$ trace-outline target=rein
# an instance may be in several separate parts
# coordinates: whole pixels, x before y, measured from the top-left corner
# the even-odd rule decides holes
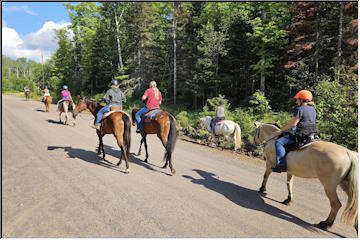
[[[272,140],[278,137],[279,136],[277,133],[276,135],[269,138],[261,142],[259,145],[264,145],[271,140]],[[260,133],[260,129],[259,128],[255,131],[257,131],[256,135],[257,133],[257,138],[259,138]]]

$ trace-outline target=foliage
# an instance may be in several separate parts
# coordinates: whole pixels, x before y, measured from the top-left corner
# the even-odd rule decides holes
[[[263,93],[259,91],[256,91],[250,98],[249,102],[249,106],[251,107],[253,112],[257,115],[264,116],[271,108],[269,102]]]

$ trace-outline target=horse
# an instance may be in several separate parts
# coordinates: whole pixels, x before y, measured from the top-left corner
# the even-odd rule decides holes
[[[126,164],[126,168],[125,173],[129,173],[130,145],[131,147],[131,119],[129,115],[123,111],[118,107],[114,106],[110,108],[111,114],[106,117],[102,119],[100,130],[95,130],[99,138],[98,155],[103,154],[102,160],[105,160],[105,154],[104,147],[102,139],[104,135],[109,134],[113,134],[117,141],[117,143],[121,150],[122,151],[119,162],[115,165],[119,166],[122,160],[122,156],[124,155]],[[81,112],[87,108],[92,114],[95,117],[94,122],[95,123],[97,113],[103,106],[99,103],[95,101],[90,100],[83,96],[78,96],[79,102],[73,112],[75,117]]]
[[[143,128],[140,133],[142,137],[140,144],[139,150],[137,155],[141,154],[142,143],[144,143],[146,152],[146,157],[144,162],[148,162],[148,156],[149,158],[146,139],[146,134],[156,134],[161,141],[165,149],[164,159],[165,163],[162,168],[166,168],[169,164],[172,176],[176,173],[176,171],[172,163],[172,154],[174,150],[177,138],[176,121],[174,117],[169,113],[165,111],[159,111],[149,120],[145,120]],[[138,112],[139,108],[134,108],[132,111],[132,117],[133,125],[135,125],[135,114]]]
[[[50,107],[52,100],[51,96],[44,96],[44,103],[46,108],[46,112],[49,112]]]
[[[235,151],[240,148],[241,148],[241,130],[240,126],[236,123],[232,121],[228,120],[224,120],[219,123],[221,124],[216,124],[214,129],[215,135],[220,135],[225,136],[226,140],[228,140],[229,136],[234,139],[234,143],[235,143],[234,149]],[[211,123],[212,117],[208,116],[201,118],[200,119],[200,126],[202,127],[205,125],[208,131],[211,132]]]
[[[24,90],[24,92],[26,100],[29,100],[30,96],[30,92],[31,94],[30,90]]]
[[[348,196],[347,204],[341,218],[342,221],[350,225],[353,225],[357,232],[358,220],[358,172],[358,158],[357,153],[339,145],[321,140],[309,143],[295,151],[289,152],[286,157],[287,167],[287,181],[288,197],[282,203],[288,206],[293,199],[292,187],[293,183],[293,175],[304,178],[318,178],[323,186],[327,197],[330,202],[331,210],[326,220],[322,221],[314,226],[325,230],[332,226],[339,210],[341,207],[341,203],[338,198],[336,189],[339,184]],[[276,155],[275,142],[281,129],[273,125],[255,122],[254,141],[255,145],[265,144],[264,148],[264,152],[266,160],[266,168],[261,187],[259,191],[261,193],[266,194],[266,185],[268,178],[276,164]]]
[[[61,117],[62,113],[65,113],[65,120],[64,124],[67,125],[69,120],[69,117],[68,112],[71,112],[74,119],[75,121],[76,117],[74,114],[73,110],[69,110],[70,100],[62,100],[62,101],[58,103],[59,117],[59,122],[62,123]],[[74,105],[76,104],[72,103],[74,107]],[[75,127],[75,122],[73,124]]]

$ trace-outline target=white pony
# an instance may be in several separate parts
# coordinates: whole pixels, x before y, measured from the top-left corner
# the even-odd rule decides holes
[[[214,129],[215,135],[220,135],[225,136],[225,137],[227,141],[229,136],[231,136],[234,140],[235,145],[234,150],[238,150],[241,146],[241,130],[240,126],[236,123],[232,121],[228,120],[223,120],[215,125]],[[205,116],[207,117],[200,118],[200,125],[201,127],[205,125],[206,126],[208,131],[211,132],[211,121],[212,117],[208,116]]]

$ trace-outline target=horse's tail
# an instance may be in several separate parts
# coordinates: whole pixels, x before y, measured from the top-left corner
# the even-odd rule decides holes
[[[351,164],[349,172],[345,180],[348,180],[348,199],[347,204],[343,213],[340,220],[350,225],[354,225],[355,220],[357,220],[358,210],[358,158],[357,153],[351,151],[347,151],[347,153],[351,162]]]
[[[240,126],[236,123],[235,124],[235,133],[234,137],[235,141],[235,150],[239,149],[240,147],[241,149],[241,130]]]
[[[168,142],[166,146],[166,150],[168,154],[171,154],[173,151],[174,150],[177,138],[177,134],[176,123],[175,118],[171,115],[169,114],[170,125],[170,129],[168,137]]]
[[[131,139],[131,120],[128,114],[123,114],[122,118],[124,122],[124,137],[123,135],[124,142],[126,146],[126,153],[127,157],[130,157],[130,153]]]

